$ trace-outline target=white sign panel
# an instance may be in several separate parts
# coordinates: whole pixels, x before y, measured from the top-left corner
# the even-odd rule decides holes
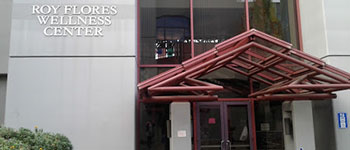
[[[13,0],[12,26],[11,33],[11,37],[10,56],[114,56],[136,56],[136,29],[137,24],[136,20],[136,1],[124,0],[111,1],[103,0],[91,0],[85,1],[69,0]]]
[[[186,137],[187,135],[186,134],[186,130],[180,130],[178,131],[177,132],[177,137]]]
[[[118,10],[116,5],[32,5],[32,15],[35,15],[39,24],[46,27],[43,30],[43,34],[48,37],[62,37],[71,37],[75,36],[80,37],[103,37],[103,27],[110,26],[112,23],[112,17],[118,14]]]

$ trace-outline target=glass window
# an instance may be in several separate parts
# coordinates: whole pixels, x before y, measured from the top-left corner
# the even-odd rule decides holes
[[[161,67],[163,68],[141,68],[140,71],[140,82],[144,81],[157,75],[170,69],[172,68],[165,68]]]
[[[256,0],[249,3],[250,25],[251,27],[276,37],[293,44],[294,48],[299,48],[298,39],[297,21],[296,17],[296,13],[295,0]]]
[[[140,135],[139,140],[140,144],[140,150],[167,150],[169,149],[169,145],[168,130],[167,120],[169,120],[169,104],[147,104],[141,103],[140,108]]]
[[[255,102],[255,111],[256,127],[257,149],[270,150],[283,150],[284,148],[283,124],[282,121],[282,103],[278,101],[271,102],[269,101],[258,101],[260,102]]]
[[[246,31],[245,26],[245,17],[244,0],[243,2],[235,0],[193,0],[193,4],[194,6],[193,10],[194,28],[194,43],[195,55],[202,53],[212,48],[217,44],[223,41],[241,33]]]
[[[190,30],[190,5],[189,0],[178,0],[174,1],[160,0],[140,0],[140,19],[141,31],[140,36],[141,46],[141,64],[177,64],[191,57]]]
[[[205,75],[199,78],[200,80],[214,84],[219,85],[224,87],[224,90],[218,92],[214,94],[218,95],[221,98],[244,98],[248,97],[250,90],[249,82],[247,77],[233,71],[224,67],[219,69]]]

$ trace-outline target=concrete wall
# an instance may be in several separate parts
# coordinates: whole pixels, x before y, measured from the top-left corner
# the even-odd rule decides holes
[[[350,6],[350,1],[344,0],[324,0],[326,23],[327,36],[329,45],[329,52],[327,56],[325,56],[325,60],[330,64],[340,68],[348,72],[350,72],[349,62],[350,58],[350,50],[349,46],[350,34],[350,19],[349,15],[350,13],[350,9],[346,6]],[[349,103],[350,92],[348,89],[347,91],[337,92],[338,98],[333,101],[333,112],[336,140],[337,150],[345,150],[349,149],[350,145],[348,140],[350,137],[350,129],[339,129],[338,124],[337,113],[342,112],[350,113],[350,101]]]
[[[1,20],[0,29],[0,74],[7,74],[8,62],[9,51],[10,41],[11,21],[11,20],[12,0],[1,0],[0,3],[0,16]]]
[[[293,135],[295,148],[298,150],[316,150],[315,140],[314,127],[313,116],[312,109],[312,105],[311,101],[296,101],[292,102],[292,107],[293,127]]]
[[[89,150],[104,149],[108,150],[119,149],[134,149],[134,131],[135,81],[134,79],[135,71],[132,66],[135,65],[135,58],[25,58],[11,58],[10,63],[8,85],[8,91],[6,107],[6,126],[18,128],[23,127],[33,129],[34,125],[47,131],[63,133],[68,136],[73,143],[76,150]],[[129,64],[130,66],[120,64]]]
[[[350,11],[348,7],[350,5],[350,1],[346,0],[323,0],[324,2],[326,28],[328,44],[329,50],[328,55],[350,55],[349,47],[350,33],[350,19],[349,15]]]
[[[328,43],[326,27],[325,18],[324,5],[323,0],[312,1],[304,0],[300,0],[300,5],[301,27],[303,43],[303,47],[305,52],[317,57],[323,57],[327,55],[328,53]]]
[[[350,1],[344,0],[319,0],[317,1],[300,1],[300,6],[301,22],[304,47],[304,51],[318,57],[327,57],[335,55],[350,55],[350,51],[348,49],[348,41],[350,38],[350,17],[348,17],[350,10],[346,7],[350,5]]]
[[[1,76],[0,74],[0,126],[4,124],[5,111],[6,101],[6,89],[7,77],[3,75]]]
[[[334,55],[350,55],[350,51],[348,49],[348,41],[350,38],[350,19],[348,15],[350,11],[347,6],[350,6],[350,1],[344,0],[320,0],[316,1],[300,1],[300,6],[301,22],[303,39],[304,47],[304,51],[318,57],[328,57]]]
[[[333,121],[333,114],[332,101],[328,100],[324,100],[320,101],[313,101],[312,104],[313,112],[314,130],[315,134],[316,150],[336,150],[335,139],[335,133],[333,129],[335,128]]]
[[[120,0],[116,1],[104,0],[88,0],[84,1],[76,0],[73,1],[69,0],[53,0],[49,2],[45,0],[14,0],[13,7],[11,41],[11,46],[10,55],[13,56],[134,56],[135,54],[136,42],[135,44],[136,26],[135,18],[136,5],[134,0]],[[48,25],[40,25],[38,19],[37,20],[38,15],[32,14],[32,6],[36,4],[38,5],[71,5],[73,4],[78,6],[91,5],[89,6],[98,5],[117,5],[118,14],[111,17],[112,24],[108,26],[101,26],[103,29],[103,37],[47,37],[43,35],[43,31]],[[64,6],[62,6],[59,15],[63,15],[64,11]],[[81,15],[80,16],[85,17],[85,15]]]
[[[14,0],[13,9],[10,56],[9,65],[5,123],[6,126],[17,128],[22,127],[32,129],[36,126],[50,132],[58,132],[68,136],[72,142],[75,150],[114,150],[118,149],[131,150],[135,149],[135,124],[136,66],[136,2],[128,0],[111,1],[107,0],[89,0],[85,1],[55,0],[49,2],[45,0]],[[56,5],[73,4],[78,6],[87,5],[117,5],[119,14],[112,16],[112,24],[108,26],[102,26],[104,33],[104,37],[46,37],[43,33],[43,29],[48,25],[40,25],[36,19],[36,15],[31,14],[31,5],[45,5],[43,4]]]
[[[350,91],[346,89],[346,91],[337,92],[337,98],[332,101],[333,103],[333,122],[334,126],[337,149],[338,150],[345,150],[349,149],[350,145],[349,141],[348,140],[350,137],[350,129],[340,129],[338,126],[338,122],[337,113],[341,112],[345,112],[349,115],[350,113],[350,104],[349,100],[350,96]],[[330,57],[327,57],[325,60],[329,63],[348,72],[350,72],[350,68],[349,63],[350,57],[348,56],[334,56]],[[348,118],[349,121],[349,116]]]
[[[349,62],[350,58],[350,53],[348,45],[350,38],[350,17],[348,17],[350,10],[347,6],[349,6],[350,2],[346,0],[320,0],[318,1],[300,1],[301,22],[304,46],[304,51],[311,54],[324,59],[329,64],[350,72]],[[348,89],[347,91],[337,92],[338,98],[332,101],[333,109],[331,104],[314,104],[314,119],[317,144],[317,147],[329,146],[329,149],[345,150],[349,148],[350,144],[348,141],[350,133],[349,129],[339,129],[338,127],[337,112],[343,112],[350,113],[350,104],[348,100],[350,96],[350,92]],[[331,141],[335,138],[335,144]],[[328,116],[330,112],[332,116]],[[335,131],[330,131],[330,129]],[[333,137],[335,132],[335,137]]]

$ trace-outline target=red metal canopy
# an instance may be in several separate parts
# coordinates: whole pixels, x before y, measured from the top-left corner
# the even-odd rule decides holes
[[[218,98],[215,93],[224,89],[222,86],[199,80],[198,78],[223,67],[227,68],[258,82],[268,85],[267,88],[252,93],[248,96],[260,100],[310,100],[315,99],[319,100],[335,98],[337,96],[331,92],[350,89],[350,74],[327,64],[324,61],[293,48],[291,44],[254,29],[252,29],[216,45],[213,49],[186,61],[174,68],[138,84],[138,88],[140,96],[143,100],[170,101],[204,101],[217,100]],[[183,95],[179,93],[191,93]]]

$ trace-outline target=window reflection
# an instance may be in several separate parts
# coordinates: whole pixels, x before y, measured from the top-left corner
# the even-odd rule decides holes
[[[256,0],[253,2],[249,3],[250,19],[250,24],[251,28],[254,28],[286,41],[292,43],[295,48],[298,48],[298,42],[297,25],[295,9],[295,0]]]
[[[160,0],[140,0],[141,33],[141,47],[140,45],[141,53],[141,64],[177,64],[183,62],[191,57],[190,30],[190,13],[189,0],[178,0],[175,2]]]
[[[170,69],[172,68],[154,68],[156,67],[152,68],[148,67],[149,68],[141,68],[140,71],[140,80],[141,82],[153,77],[157,75]]]
[[[194,43],[195,55],[202,53],[214,47],[218,43],[235,36],[245,31],[245,14],[244,3],[236,0],[193,0],[194,8],[193,7],[194,31]]]
[[[157,36],[155,44],[156,48],[155,59],[159,61],[158,63],[164,59],[168,59],[176,57],[178,62],[183,62],[182,61],[183,57],[181,56],[190,56],[190,46],[189,42],[190,34],[190,19],[184,16],[162,16],[157,18],[157,24],[156,31]]]
[[[169,120],[169,105],[167,104],[145,104],[141,103],[140,108],[140,150],[168,150],[169,148],[169,139],[167,135],[167,120]]]
[[[267,101],[260,101],[255,103],[255,113],[256,129],[257,147],[258,149],[271,150],[284,150],[284,138],[283,133],[282,112],[282,103],[278,101],[273,102]]]

